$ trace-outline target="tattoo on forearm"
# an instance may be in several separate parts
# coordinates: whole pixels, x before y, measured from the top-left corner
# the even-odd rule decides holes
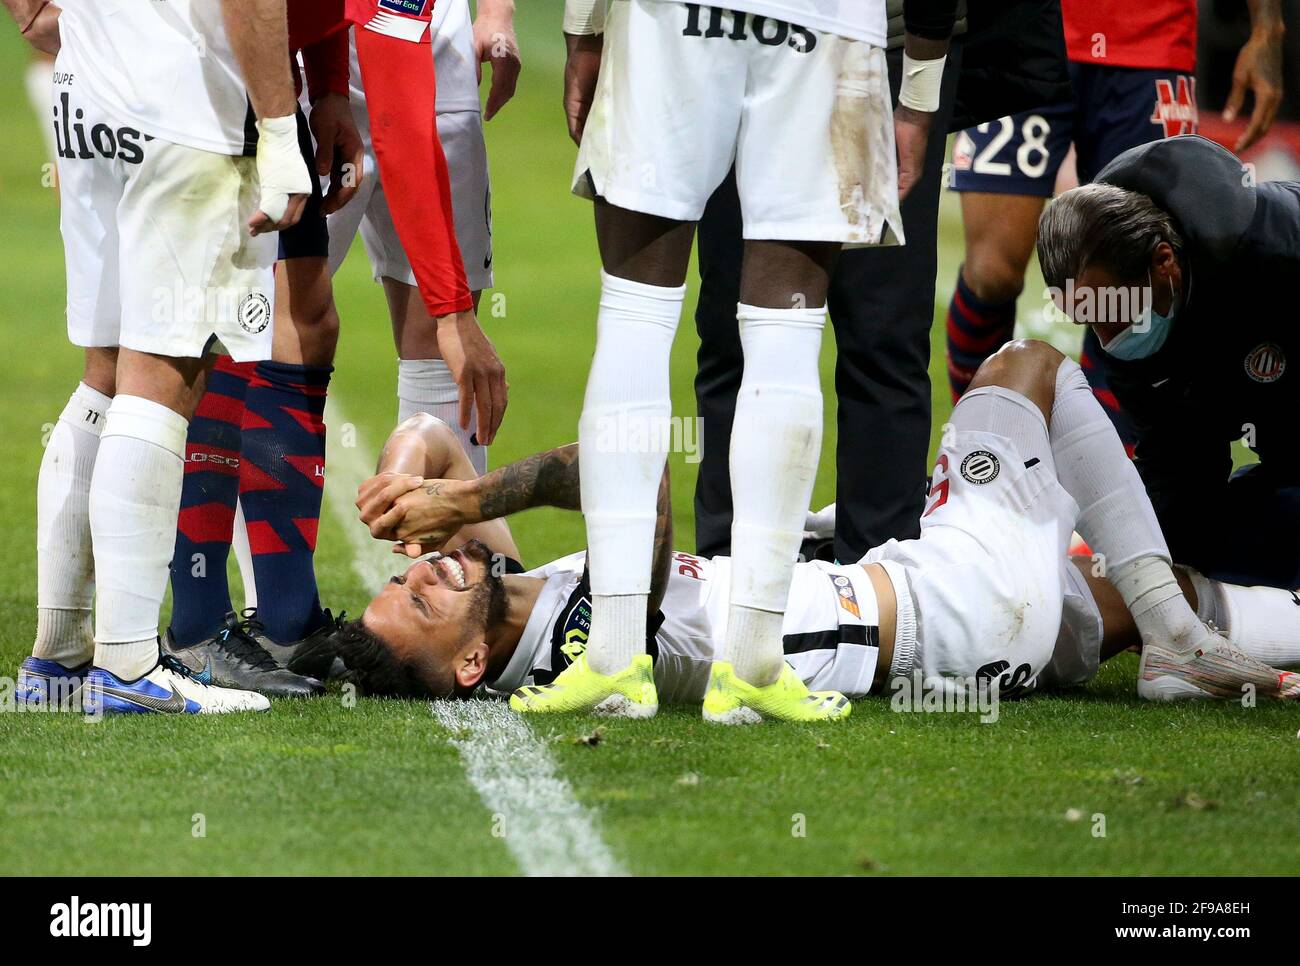
[[[500,518],[532,507],[551,506],[566,509],[580,509],[580,493],[578,447],[575,443],[526,458],[494,471],[481,478],[479,482],[481,516],[485,519]]]

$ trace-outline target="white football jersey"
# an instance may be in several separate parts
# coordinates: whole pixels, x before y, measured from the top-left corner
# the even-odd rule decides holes
[[[786,660],[812,690],[833,689],[852,697],[868,693],[875,674],[879,640],[877,600],[866,571],[855,565],[842,566],[816,561],[796,564],[783,629]],[[646,643],[655,660],[655,680],[661,702],[699,702],[705,694],[712,661],[724,646],[729,598],[730,558],[706,559],[676,551],[654,638]],[[489,692],[506,694],[525,684],[549,684],[585,647],[590,626],[590,590],[585,576],[586,553],[578,552],[525,574],[547,579],[513,656],[498,679],[487,684]]]
[[[728,0],[716,6],[724,9],[738,11],[861,41],[880,47],[887,45],[887,17],[885,0]],[[775,39],[774,28],[768,25],[769,35]],[[682,2],[682,0],[659,0],[659,2]],[[707,10],[702,15],[706,21],[709,15]],[[709,4],[692,4],[708,8]]]
[[[196,149],[231,155],[251,155],[256,141],[244,79],[232,52],[223,22],[221,4],[213,0],[60,0],[61,65],[75,73],[79,90],[112,117],[132,124],[148,135]]]

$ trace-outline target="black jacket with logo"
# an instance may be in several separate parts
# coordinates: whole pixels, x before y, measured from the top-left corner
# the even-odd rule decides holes
[[[1136,462],[1176,559],[1202,566],[1212,565],[1216,546],[1234,522],[1227,514],[1217,513],[1231,473],[1231,442],[1244,438],[1260,457],[1262,471],[1279,484],[1300,482],[1300,449],[1297,445],[1296,419],[1300,414],[1300,339],[1291,292],[1300,276],[1300,182],[1254,182],[1253,171],[1227,150],[1200,136],[1182,136],[1138,146],[1120,155],[1099,173],[1097,180],[1147,195],[1174,219],[1185,243],[1179,259],[1187,277],[1183,298],[1163,347],[1148,359],[1126,362],[1101,354],[1111,388],[1137,431]]]

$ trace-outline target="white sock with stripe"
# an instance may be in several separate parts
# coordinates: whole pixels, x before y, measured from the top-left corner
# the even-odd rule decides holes
[[[33,656],[74,668],[91,659],[94,649],[92,610],[94,595],[94,570],[89,513],[90,486],[101,435],[111,398],[80,382],[50,433],[40,468],[37,489],[37,527],[38,621]]]

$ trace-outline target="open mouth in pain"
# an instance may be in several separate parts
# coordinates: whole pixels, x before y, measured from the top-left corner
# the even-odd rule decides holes
[[[438,553],[429,558],[428,562],[445,582],[457,589],[465,589],[468,585],[465,567],[461,560],[457,559],[458,554],[444,555]]]

